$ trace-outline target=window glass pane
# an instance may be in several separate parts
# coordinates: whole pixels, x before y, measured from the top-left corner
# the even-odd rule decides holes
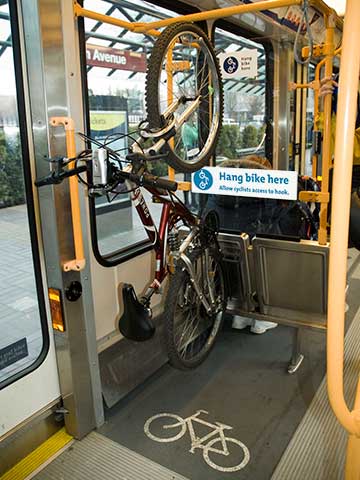
[[[239,52],[245,49],[256,50],[258,67],[257,76],[253,78],[242,77],[235,79],[223,79],[224,93],[224,115],[223,126],[216,153],[216,161],[218,165],[226,159],[235,159],[256,153],[262,157],[265,153],[265,90],[266,86],[265,71],[265,51],[262,45],[235,34],[217,28],[215,32],[215,46],[217,51],[226,53]]]
[[[87,75],[91,130],[90,135],[102,141],[106,140],[109,135],[133,133],[135,138],[140,121],[146,118],[145,103],[145,76],[147,61],[155,39],[150,36],[134,33],[118,27],[89,19],[85,19]],[[101,255],[107,255],[146,240],[147,235],[128,194],[125,186],[115,199],[103,197],[96,199],[96,218],[98,247]],[[125,8],[118,3],[100,0],[84,0],[85,8],[127,21],[147,22],[174,16],[174,13],[144,1],[134,0],[128,1]],[[161,205],[152,203],[151,196],[143,188],[143,193],[156,225],[161,215]],[[133,140],[129,138],[121,138],[109,146],[125,155]],[[149,165],[150,172],[159,176],[167,176],[167,164],[163,161],[158,161]]]
[[[305,169],[305,175],[312,176],[312,155],[313,139],[314,117],[314,90],[310,88],[305,90],[307,95],[306,114],[306,136],[305,140],[306,144]],[[308,73],[308,81],[311,82],[315,79],[315,67],[313,64],[309,64]]]
[[[266,74],[265,51],[262,45],[239,35],[217,28],[215,32],[215,46],[218,53],[231,53],[240,52],[245,49],[254,51],[257,58],[257,73],[255,77],[242,77],[234,79],[223,78],[224,100],[224,116],[223,125],[216,152],[215,165],[220,166],[237,167],[239,164],[238,159],[254,155],[258,157],[265,157],[265,115],[266,99],[265,95],[266,83]],[[259,223],[259,214],[264,210],[262,199],[225,195],[209,195],[207,199],[206,210],[214,209],[219,214],[220,230],[254,233]],[[225,61],[221,56],[220,60]]]
[[[14,68],[12,52],[8,5],[1,1],[0,11],[2,19],[0,21],[0,173],[0,327],[0,385],[14,375],[33,364],[39,356],[43,348],[43,338],[35,279],[23,176],[18,117],[16,103],[16,92]]]

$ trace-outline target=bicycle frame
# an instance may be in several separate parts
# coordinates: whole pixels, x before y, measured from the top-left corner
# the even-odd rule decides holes
[[[162,196],[160,191],[150,188],[144,187],[147,191],[153,195],[157,202],[163,204],[159,225],[158,229],[156,226],[146,202],[139,186],[131,194],[131,198],[134,204],[140,219],[146,231],[148,237],[152,244],[155,251],[156,261],[155,277],[149,288],[157,291],[168,272],[166,265],[166,254],[168,233],[179,219],[184,219],[191,227],[195,227],[197,222],[195,217],[181,202],[175,202],[170,198],[168,199]]]
[[[154,188],[144,187],[147,191],[153,195],[157,202],[163,204],[159,226],[157,229],[140,187],[136,187],[131,194],[131,198],[138,213],[139,217],[154,248],[156,260],[155,277],[145,293],[144,298],[148,302],[154,293],[159,293],[162,283],[168,273],[167,263],[166,258],[168,233],[180,218],[191,226],[189,234],[182,243],[177,255],[182,261],[192,280],[193,286],[203,305],[206,311],[211,314],[215,306],[214,298],[210,290],[210,303],[207,299],[196,277],[195,271],[191,262],[186,254],[186,250],[198,233],[199,231],[197,227],[198,222],[196,218],[187,208],[184,204],[163,197],[160,191]],[[208,265],[208,253],[206,250],[205,258]],[[127,182],[129,186],[133,186],[132,182]],[[210,283],[210,279],[207,276],[207,282]],[[206,270],[208,276],[208,268]]]

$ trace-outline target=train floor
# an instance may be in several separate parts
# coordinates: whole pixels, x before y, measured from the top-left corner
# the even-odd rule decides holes
[[[292,336],[291,328],[280,326],[262,335],[253,335],[248,330],[236,331],[228,327],[220,337],[211,355],[201,367],[191,372],[176,371],[169,366],[163,368],[130,396],[107,412],[105,425],[98,431],[103,435],[192,480],[218,480],[225,477],[258,480],[269,479],[313,397],[325,373],[325,337],[323,333],[305,331],[303,339],[305,360],[296,375],[287,374],[287,366],[291,356]],[[207,452],[208,462],[204,457],[205,450],[199,447],[190,452],[191,447],[196,441],[189,433],[189,427],[180,439],[170,442],[159,442],[150,437],[161,438],[161,418],[148,422],[154,416],[165,413],[176,415],[184,419],[193,416],[200,410],[207,411],[195,418],[204,420],[213,427],[192,420],[193,437],[203,437],[214,430],[217,422],[230,426],[231,430],[225,430],[225,435],[242,443],[228,442],[229,456],[212,451]],[[244,450],[243,443],[250,459],[241,470],[236,469],[246,460]],[[221,451],[221,440],[212,446]],[[181,427],[173,427],[174,435],[178,434]],[[174,436],[169,428],[167,437]],[[169,425],[177,421],[170,418]],[[227,472],[231,467],[236,470]]]
[[[291,327],[280,326],[261,335],[252,334],[248,328],[240,331],[232,329],[229,317],[212,353],[200,367],[193,371],[183,372],[166,365],[114,407],[106,411],[106,422],[91,438],[94,442],[94,456],[98,449],[95,445],[100,437],[109,444],[112,449],[119,446],[119,455],[127,455],[120,465],[141,465],[142,474],[121,474],[118,470],[118,476],[106,476],[105,464],[100,473],[93,477],[89,474],[86,478],[157,479],[221,480],[225,479],[270,480],[275,469],[305,414],[325,375],[326,339],[324,333],[310,330],[302,330],[302,352],[305,358],[299,370],[293,376],[286,373],[292,350],[293,332]],[[346,315],[348,327],[359,308],[360,270],[358,257],[348,273],[351,278],[348,294],[349,309]],[[116,450],[104,457],[113,462],[116,455]],[[35,479],[55,478],[38,475]],[[129,454],[137,455],[131,461]],[[87,460],[92,456],[87,453]]]

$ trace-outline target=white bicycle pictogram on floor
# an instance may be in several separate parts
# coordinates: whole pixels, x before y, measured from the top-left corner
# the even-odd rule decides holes
[[[203,413],[208,414],[206,410],[199,410],[193,415],[184,419],[176,414],[166,413],[160,413],[148,419],[144,426],[144,433],[151,439],[155,441],[164,443],[177,441],[185,434],[188,429],[190,435],[191,443],[190,453],[194,453],[197,448],[203,450],[203,457],[206,463],[214,469],[224,472],[234,472],[240,470],[246,466],[250,459],[250,454],[248,448],[241,442],[237,439],[225,436],[224,431],[232,429],[232,427],[218,422],[213,424],[198,417]],[[232,444],[240,447],[242,458],[241,463],[231,467],[224,467],[216,464],[209,458],[209,453],[215,453],[228,457],[230,454],[227,444]],[[197,436],[194,429],[196,423],[211,429],[210,433],[200,437]],[[162,436],[158,436],[150,431],[159,431]],[[173,430],[176,429],[177,433],[172,436]],[[220,444],[217,449],[216,444]],[[170,435],[166,436],[167,431]]]

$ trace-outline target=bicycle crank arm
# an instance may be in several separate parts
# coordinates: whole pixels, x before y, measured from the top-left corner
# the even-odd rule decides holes
[[[202,303],[207,313],[210,314],[212,313],[212,309],[207,300],[198,282],[190,260],[183,252],[180,256],[180,259],[183,261],[184,265],[190,276],[190,279],[195,291]]]

